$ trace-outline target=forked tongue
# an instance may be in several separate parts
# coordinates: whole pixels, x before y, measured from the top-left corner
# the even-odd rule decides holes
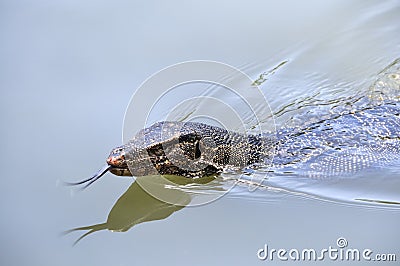
[[[113,166],[109,165],[104,165],[102,168],[91,177],[87,179],[77,182],[69,183],[71,182],[65,182],[66,185],[74,186],[77,185],[86,184],[81,188],[83,189],[87,188],[89,186],[99,179],[101,177],[107,172],[109,171],[109,169]]]

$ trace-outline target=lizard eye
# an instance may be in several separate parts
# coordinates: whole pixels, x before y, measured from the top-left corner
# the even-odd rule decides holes
[[[195,145],[195,150],[194,148],[195,156],[194,154],[195,159],[197,159],[201,157],[200,142],[199,140],[196,140]]]

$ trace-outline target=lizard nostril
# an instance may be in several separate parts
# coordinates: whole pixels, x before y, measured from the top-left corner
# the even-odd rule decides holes
[[[123,166],[125,160],[125,156],[123,155],[111,155],[113,156],[109,156],[106,161],[108,165],[114,166],[115,167],[119,167]]]

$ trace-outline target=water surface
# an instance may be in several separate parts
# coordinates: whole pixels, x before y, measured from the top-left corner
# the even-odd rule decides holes
[[[332,180],[277,178],[265,186],[256,189],[246,182],[239,183],[224,196],[210,204],[184,208],[166,205],[141,195],[131,178],[117,178],[109,174],[83,193],[61,185],[62,180],[78,180],[88,176],[103,164],[111,148],[120,145],[124,112],[131,96],[144,80],[164,67],[187,60],[204,59],[225,62],[243,70],[255,81],[261,77],[260,87],[268,99],[277,127],[298,125],[306,118],[317,117],[357,95],[367,92],[377,79],[380,72],[399,57],[400,40],[399,1],[295,1],[233,3],[229,1],[213,2],[157,3],[56,1],[10,1],[1,3],[0,32],[2,39],[0,52],[1,120],[2,157],[1,229],[2,265],[116,265],[149,264],[180,265],[190,263],[194,265],[248,265],[279,262],[259,261],[256,252],[266,244],[274,248],[324,248],[330,245],[335,246],[339,237],[345,237],[350,248],[368,248],[381,253],[395,253],[400,257],[398,224],[400,213],[395,202],[399,202],[398,162],[383,171],[375,170],[345,179]],[[181,184],[173,190],[180,195],[183,205],[207,194],[224,194],[235,180],[225,176],[205,184],[188,185]],[[66,229],[105,223],[110,226],[86,237],[72,247],[82,232],[61,235]],[[152,119],[162,119],[165,115],[161,107]],[[218,95],[230,104],[236,101],[223,95]],[[346,262],[326,261],[325,264],[350,264]]]

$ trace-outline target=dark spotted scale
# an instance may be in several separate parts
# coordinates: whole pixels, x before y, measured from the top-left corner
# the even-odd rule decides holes
[[[255,166],[267,167],[269,172],[280,174],[289,173],[296,176],[321,177],[341,176],[355,173],[364,169],[384,167],[394,162],[399,162],[400,146],[400,106],[399,102],[400,80],[400,59],[397,59],[380,73],[375,83],[371,85],[369,94],[360,98],[360,102],[366,102],[352,111],[334,113],[327,118],[295,128],[282,128],[274,134],[266,133],[259,135],[241,134],[205,124],[192,122],[159,122],[138,132],[127,144],[113,149],[107,160],[107,164],[92,177],[73,184],[90,184],[97,180],[108,171],[116,175],[141,176],[159,174],[169,174],[195,178],[216,174],[228,169],[241,169],[247,166]]]

